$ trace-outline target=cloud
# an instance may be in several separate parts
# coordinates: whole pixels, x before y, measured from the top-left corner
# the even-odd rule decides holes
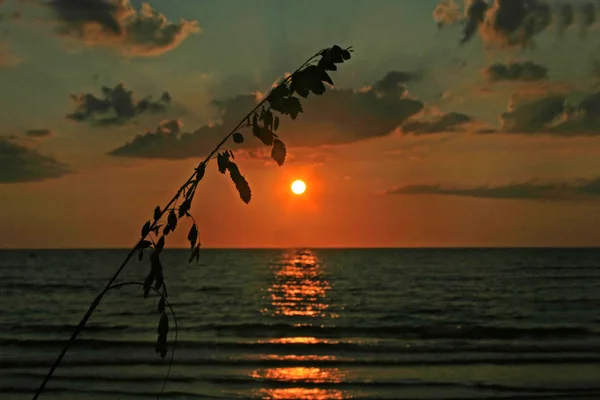
[[[484,69],[484,75],[490,82],[509,81],[525,81],[527,82],[544,80],[548,78],[548,69],[542,65],[537,64],[533,62],[528,61],[523,63],[517,62],[513,62],[506,64],[493,64]]]
[[[562,94],[549,94],[535,100],[512,105],[510,110],[501,115],[501,131],[509,133],[546,133],[565,136],[588,135],[600,135],[600,92],[584,94],[580,101],[573,100]]]
[[[492,186],[479,186],[467,188],[447,187],[440,185],[408,185],[386,191],[387,195],[444,195],[479,198],[494,199],[550,200],[557,200],[591,198],[600,196],[600,177],[588,180],[578,180],[574,182],[564,183],[543,183],[532,180],[526,182]]]
[[[2,168],[0,168],[0,183],[12,183],[38,181],[60,177],[71,172],[70,167],[49,156],[45,156],[34,150],[21,145],[6,137],[0,137],[0,157]]]
[[[421,74],[417,73],[402,71],[390,71],[380,80],[376,81],[372,88],[375,92],[392,95],[401,96],[405,95],[407,93],[408,89],[406,85],[407,83],[421,79]]]
[[[432,118],[411,119],[402,125],[401,130],[404,133],[410,133],[415,135],[454,132],[462,132],[466,131],[470,123],[474,122],[474,120],[471,116],[457,112],[450,112],[436,115]]]
[[[399,96],[395,93],[381,93],[369,88],[359,91],[348,89],[331,89],[323,96],[312,96],[303,101],[304,112],[294,121],[282,117],[282,126],[277,133],[288,146],[311,147],[349,143],[389,135],[410,117],[419,113],[425,105],[419,100]],[[220,111],[221,119],[218,123],[203,126],[192,133],[181,133],[166,129],[164,123],[155,131],[136,136],[132,141],[114,150],[110,154],[117,156],[152,158],[181,158],[205,156],[257,103],[257,96],[253,94],[237,96],[223,101],[215,101],[214,105]],[[246,139],[243,145],[235,145],[235,148],[249,149],[263,146],[245,130]]]
[[[596,22],[597,5],[591,0],[576,2],[576,5],[569,3],[554,5],[544,0],[467,0],[466,11],[462,21],[464,25],[461,43],[468,43],[478,32],[485,45],[489,47],[494,46],[504,48],[516,47],[521,48],[531,46],[537,36],[546,31],[555,23],[559,34],[562,34],[568,29],[578,24],[580,28],[580,34],[585,34]],[[440,24],[439,17],[434,12],[434,18],[439,27],[449,24]],[[440,9],[448,9],[447,5]],[[453,18],[457,14],[452,14]]]
[[[93,124],[102,126],[122,124],[143,113],[157,113],[164,112],[170,104],[171,98],[168,92],[163,92],[159,99],[155,101],[149,96],[140,100],[136,100],[133,92],[125,89],[124,85],[121,83],[116,85],[113,89],[103,86],[102,89],[103,98],[99,98],[90,93],[78,95],[72,95],[71,98],[76,102],[77,106],[75,111],[67,115],[67,118],[80,122],[89,121]]]
[[[25,130],[25,135],[30,137],[39,138],[43,138],[50,137],[54,136],[54,134],[51,130],[47,129],[31,129],[26,131]]]
[[[451,26],[456,24],[462,20],[462,14],[459,6],[455,0],[441,0],[439,4],[437,4],[433,12],[433,17],[438,26],[438,27]]]
[[[181,19],[179,23],[173,23],[168,20],[165,15],[155,10],[147,3],[143,3],[138,11],[131,4],[129,0],[50,0],[47,4],[51,7],[61,22],[57,32],[62,35],[77,39],[89,45],[100,45],[114,48],[124,54],[134,56],[157,56],[176,48],[191,34],[201,32],[197,21],[188,21]]]

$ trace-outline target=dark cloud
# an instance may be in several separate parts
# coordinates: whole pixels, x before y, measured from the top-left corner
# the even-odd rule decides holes
[[[475,121],[471,116],[462,113],[454,112],[439,115],[430,120],[419,119],[417,120],[410,120],[402,125],[401,130],[404,133],[411,133],[416,135],[423,134],[445,133],[450,132],[465,131],[468,124]]]
[[[21,145],[14,141],[6,137],[0,137],[0,158],[1,162],[0,175],[0,183],[12,183],[38,181],[60,177],[71,172],[71,169],[66,165],[49,156],[45,156],[34,150]]]
[[[31,137],[37,138],[41,138],[50,137],[54,135],[52,131],[48,129],[32,129],[25,131],[25,135]]]
[[[563,114],[566,96],[558,94],[552,94],[529,102],[524,102],[515,106],[513,109],[502,114],[500,118],[501,122],[501,131],[509,133],[533,133],[547,131],[550,124]]]
[[[178,23],[169,22],[165,15],[155,10],[147,3],[142,3],[139,10],[135,9],[128,0],[52,0],[47,3],[53,10],[62,23],[58,30],[60,34],[76,38],[87,44],[114,47],[125,54],[139,56],[154,56],[162,54],[177,47],[192,33],[200,32],[197,21],[187,21],[183,19]]]
[[[72,113],[67,115],[67,118],[77,121],[89,121],[95,125],[115,125],[122,124],[143,113],[157,113],[164,112],[170,104],[171,98],[168,92],[164,92],[158,100],[154,101],[150,96],[140,100],[136,100],[133,91],[127,90],[121,82],[112,89],[108,87],[102,87],[102,98],[97,97],[91,93],[71,96],[73,100],[77,103],[77,109]]]
[[[550,94],[541,98],[515,105],[511,111],[506,112],[501,115],[501,131],[511,133],[547,133],[566,136],[587,135],[600,135],[600,93],[596,92],[584,96],[582,100],[576,103],[570,100],[563,94]]]
[[[446,26],[451,26],[456,24],[461,21],[463,16],[461,12],[460,7],[455,0],[441,0],[439,4],[437,4],[433,12],[433,17],[439,28]]]
[[[412,72],[400,71],[390,71],[380,80],[376,81],[372,88],[375,92],[398,96],[403,96],[407,93],[408,89],[406,85],[407,83],[421,79],[421,74]]]
[[[478,32],[486,46],[511,47],[530,47],[537,36],[550,28],[555,23],[560,35],[577,24],[581,27],[580,33],[585,34],[596,22],[597,5],[593,0],[581,1],[571,3],[553,4],[545,0],[468,0],[466,6],[466,12],[461,21],[464,25],[461,43],[468,43]],[[434,13],[434,18],[439,27],[456,24],[456,14],[453,7],[442,1]]]
[[[490,82],[509,81],[538,81],[548,79],[548,69],[542,65],[537,64],[533,62],[528,61],[522,63],[518,62],[514,62],[506,64],[493,64],[484,69],[484,75]]]
[[[419,113],[425,105],[418,100],[400,97],[395,94],[377,93],[373,88],[357,92],[349,89],[332,89],[323,96],[312,96],[303,101],[304,111],[295,122],[282,117],[282,127],[277,132],[288,146],[309,147],[316,147],[324,145],[350,143],[366,139],[385,136],[390,134],[410,117]],[[112,151],[111,155],[151,158],[182,158],[204,156],[214,147],[227,132],[235,126],[244,115],[256,105],[256,95],[242,95],[223,101],[214,102],[221,115],[221,123],[203,126],[192,133],[180,133],[166,128],[166,121],[156,131],[137,136],[130,142]],[[261,147],[260,142],[247,131],[244,144],[233,147],[247,149]]]
[[[536,181],[532,181],[493,186],[480,186],[468,188],[461,188],[445,187],[441,185],[409,185],[389,190],[385,193],[391,195],[445,195],[480,198],[495,199],[551,200],[573,199],[600,196],[600,178],[596,178],[589,180],[580,180],[569,183],[541,183]]]
[[[483,23],[488,6],[487,2],[483,0],[469,0],[467,4],[465,21],[463,31],[463,37],[460,42],[463,44],[471,40],[471,39],[476,33],[481,24]]]

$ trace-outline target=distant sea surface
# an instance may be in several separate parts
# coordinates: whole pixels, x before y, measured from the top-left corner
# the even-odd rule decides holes
[[[199,264],[188,264],[186,251],[165,251],[164,264],[169,296],[177,314],[179,335],[171,376],[162,399],[600,399],[600,249],[438,249],[340,250],[302,249],[298,250],[203,250]],[[71,251],[0,251],[0,399],[5,400],[29,399],[96,293],[101,289],[128,251],[124,250],[75,250]],[[143,300],[141,287],[127,287],[108,294],[50,382],[41,399],[153,399],[160,390],[171,354],[174,335],[172,318],[168,358],[162,361],[154,349],[158,319],[156,296]],[[122,280],[143,280],[149,268],[147,260],[130,264]]]

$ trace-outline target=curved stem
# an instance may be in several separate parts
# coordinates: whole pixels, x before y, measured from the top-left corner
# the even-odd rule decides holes
[[[93,301],[66,343],[31,400],[37,400],[43,391],[54,372],[70,348],[73,343],[84,328],[87,322],[97,307],[104,296],[114,283],[147,235],[140,238],[130,251],[123,262],[110,279],[104,288]],[[269,99],[267,95],[256,107],[243,118],[233,130],[223,138],[204,160],[201,164],[207,164],[210,160],[226,142],[245,122],[249,118]],[[193,181],[197,173],[196,170],[180,188],[173,197],[162,210],[159,217],[151,224],[151,229],[155,227],[158,222],[163,216],[169,208],[179,197],[183,191],[183,189]],[[310,58],[297,69],[294,73],[298,72],[322,53],[322,50]],[[288,83],[293,73],[281,82],[279,86]]]

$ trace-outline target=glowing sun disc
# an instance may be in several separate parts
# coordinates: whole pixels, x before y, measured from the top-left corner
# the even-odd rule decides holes
[[[291,186],[291,189],[294,194],[300,195],[304,193],[306,189],[306,184],[301,180],[297,180],[293,182]]]

